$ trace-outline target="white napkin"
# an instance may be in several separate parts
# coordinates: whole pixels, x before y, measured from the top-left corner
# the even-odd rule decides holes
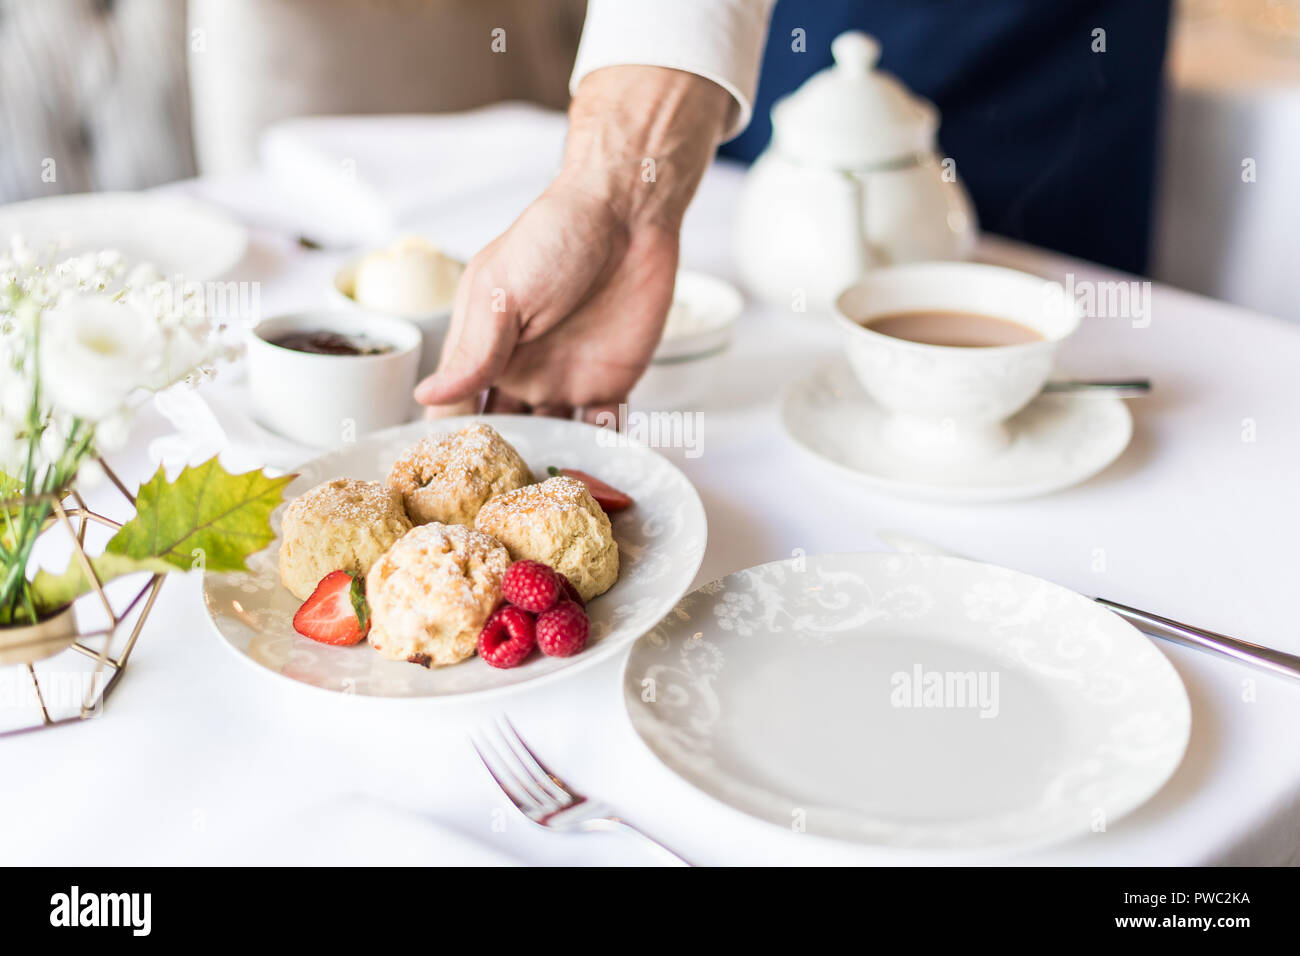
[[[272,125],[262,135],[258,148],[264,169],[295,208],[295,218],[303,232],[331,243],[363,245],[381,244],[414,224],[427,221],[439,206],[479,194],[490,195],[518,180],[532,181],[559,166],[566,127],[564,114],[523,103],[505,103],[458,114],[299,117]]]
[[[176,388],[158,393],[154,398],[155,409],[175,427],[175,432],[153,440],[148,447],[148,456],[153,463],[162,465],[169,475],[174,475],[186,466],[200,464],[218,454],[226,470],[237,473],[268,467],[273,471],[287,471],[317,455],[319,451],[273,434],[254,422],[242,407],[242,391],[213,384],[200,389]]]

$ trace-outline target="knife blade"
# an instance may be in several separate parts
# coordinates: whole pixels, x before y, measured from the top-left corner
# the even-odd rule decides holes
[[[1127,620],[1145,634],[1187,647],[1224,657],[1276,675],[1300,680],[1300,656],[1278,650],[1191,625],[1100,597],[1090,596],[1093,600]],[[923,539],[890,530],[876,531],[877,539],[897,552],[963,558],[967,557]]]

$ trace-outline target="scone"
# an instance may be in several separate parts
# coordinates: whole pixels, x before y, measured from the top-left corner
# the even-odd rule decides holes
[[[366,593],[371,615],[370,645],[384,657],[432,666],[452,665],[473,655],[480,630],[501,599],[501,581],[510,562],[506,549],[489,536],[465,526],[431,523],[413,528],[374,563],[366,580]]]
[[[580,480],[561,476],[501,494],[488,501],[477,514],[476,527],[504,544],[513,560],[529,559],[541,562],[566,575],[585,601],[605,592],[614,584],[618,576],[619,560],[610,520]]]
[[[491,426],[477,422],[452,433],[427,436],[403,454],[392,467],[386,483],[401,494],[409,517],[417,525],[435,521],[472,526],[480,507],[493,496],[530,484],[533,478],[527,466],[512,446]]]
[[[365,575],[377,559],[412,527],[403,507],[400,495],[379,482],[337,478],[314,487],[291,502],[283,517],[279,566],[281,581],[300,601],[309,597],[321,579],[332,571],[343,570],[356,575]]]

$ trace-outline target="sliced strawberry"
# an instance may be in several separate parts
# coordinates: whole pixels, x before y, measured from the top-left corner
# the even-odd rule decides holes
[[[561,469],[553,466],[547,470],[552,475],[563,475],[580,480],[586,485],[589,492],[606,513],[621,511],[631,506],[635,503],[631,497],[589,474],[579,470],[565,468]]]
[[[364,592],[364,579],[343,571],[335,571],[326,575],[294,615],[293,626],[298,633],[322,643],[333,645],[354,645],[366,637],[370,626],[370,615]]]

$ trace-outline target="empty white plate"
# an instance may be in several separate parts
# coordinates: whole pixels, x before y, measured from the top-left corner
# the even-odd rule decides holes
[[[969,848],[1061,840],[1110,825],[1154,794],[1179,765],[1190,733],[1190,706],[1178,674],[1150,641],[1116,615],[1066,588],[1022,573],[953,557],[861,553],[808,557],[752,567],[695,590],[632,649],[624,671],[624,698],[636,733],[669,768],[706,793],[752,816],[781,826],[846,840],[900,847]]]
[[[997,501],[1042,495],[1082,482],[1105,468],[1121,454],[1132,437],[1132,419],[1124,401],[1112,395],[1043,394],[1008,422],[1011,440],[1007,449],[987,459],[956,465],[913,460],[886,444],[880,436],[886,413],[865,392],[842,357],[791,386],[782,399],[781,418],[785,431],[804,451],[865,486],[908,497],[955,502]]]
[[[590,644],[574,657],[556,658],[536,653],[516,669],[493,669],[476,657],[448,667],[426,669],[416,664],[384,659],[365,642],[349,647],[327,646],[297,634],[291,622],[300,602],[279,582],[278,565],[280,513],[273,518],[278,540],[248,560],[248,572],[204,574],[203,589],[208,612],[223,641],[262,672],[345,695],[446,699],[485,695],[561,677],[615,653],[651,628],[688,590],[703,557],[708,532],[703,506],[690,482],[667,458],[612,431],[569,420],[540,417],[491,415],[482,417],[515,447],[536,476],[545,477],[547,466],[578,468],[607,481],[634,498],[635,506],[611,516],[620,555],[620,577],[611,589],[586,604],[591,626]],[[287,487],[287,500],[335,476],[384,481],[395,457],[425,435],[456,430],[475,419],[451,418],[434,422],[418,422],[375,433],[298,468],[298,477]]]
[[[224,275],[240,262],[248,245],[247,231],[223,211],[185,197],[161,193],[92,193],[56,196],[22,202],[0,208],[0,242],[8,243],[10,235],[21,234],[35,252],[50,243],[60,244],[59,259],[108,249],[121,252],[129,263],[150,262],[169,278],[180,274],[185,281],[207,281]]]

